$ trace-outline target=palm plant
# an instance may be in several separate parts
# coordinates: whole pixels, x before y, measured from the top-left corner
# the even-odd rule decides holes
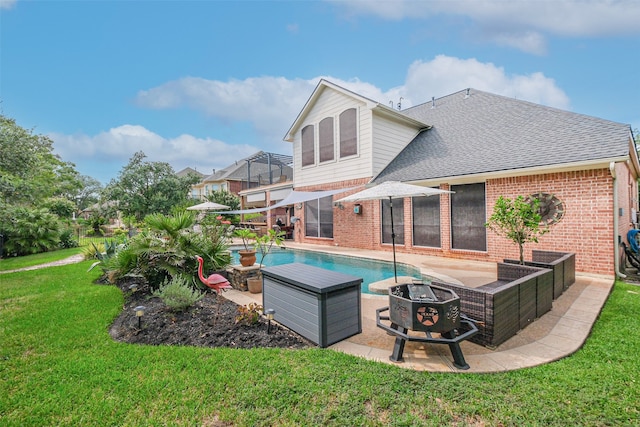
[[[46,209],[34,209],[18,207],[12,211],[12,220],[6,223],[4,232],[5,236],[4,250],[7,254],[14,255],[21,255],[32,254],[49,251],[57,248],[59,244],[60,228],[59,220],[57,216],[48,212]]]
[[[192,227],[195,222],[195,215],[191,212],[181,212],[174,215],[153,214],[146,217],[144,221],[148,228],[131,239],[128,248],[117,256],[123,260],[115,260],[112,264],[121,267],[120,274],[134,273],[140,274],[146,278],[152,288],[156,288],[166,281],[180,275],[193,277],[197,269],[195,255],[203,256],[208,269],[220,269],[226,267],[230,261],[226,240],[219,230],[213,227],[204,227],[202,233],[195,233]],[[192,283],[197,286],[195,279]]]

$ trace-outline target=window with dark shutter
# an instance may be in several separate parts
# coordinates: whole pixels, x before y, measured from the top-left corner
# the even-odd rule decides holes
[[[413,246],[437,247],[441,247],[440,220],[440,196],[416,197],[412,198],[412,213],[413,235]]]
[[[393,232],[395,235],[395,244],[404,245],[404,199],[392,199],[393,207]],[[382,218],[382,243],[393,243],[391,222],[391,201],[385,199],[381,200]]]
[[[461,249],[482,251],[486,251],[486,229],[485,225],[486,221],[485,184],[483,183],[474,184],[456,185],[451,187],[452,194],[451,195],[451,236],[453,249]]]

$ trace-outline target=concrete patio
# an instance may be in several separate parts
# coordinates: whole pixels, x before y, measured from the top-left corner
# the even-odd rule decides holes
[[[553,302],[552,310],[536,320],[516,335],[496,348],[491,349],[466,341],[460,344],[466,361],[470,366],[470,370],[460,370],[454,367],[452,355],[447,345],[407,342],[404,351],[404,362],[399,363],[389,360],[396,338],[376,326],[376,309],[387,306],[389,298],[385,295],[363,294],[361,302],[362,314],[362,332],[328,347],[331,349],[377,361],[415,370],[437,372],[497,372],[513,370],[552,362],[572,354],[584,344],[614,284],[614,277],[576,273],[576,282]],[[419,267],[422,274],[444,281],[476,287],[496,279],[496,263],[397,253],[397,261]],[[392,253],[336,247],[322,247],[286,242],[289,248],[321,251],[344,255],[392,261]],[[262,295],[230,290],[223,296],[241,305],[262,300]],[[383,289],[394,284],[393,278],[373,286]]]

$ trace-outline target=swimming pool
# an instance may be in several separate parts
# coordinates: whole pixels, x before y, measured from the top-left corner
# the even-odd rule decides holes
[[[264,266],[274,266],[291,263],[302,263],[363,278],[362,288],[361,289],[363,293],[369,293],[368,284],[390,278],[394,276],[393,262],[381,261],[347,256],[295,249],[283,248],[274,248],[265,258],[263,262]],[[420,278],[421,276],[418,268],[402,264],[397,264],[397,276],[409,276]],[[235,264],[239,263],[237,251],[232,249],[233,263]]]

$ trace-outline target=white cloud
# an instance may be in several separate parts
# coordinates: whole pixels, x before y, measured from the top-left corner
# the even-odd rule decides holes
[[[440,55],[431,61],[415,61],[409,68],[404,86],[396,89],[398,96],[403,96],[407,105],[426,102],[433,97],[440,97],[470,87],[489,92],[563,109],[569,108],[569,100],[566,94],[556,85],[554,80],[539,72],[535,72],[528,75],[508,75],[502,67],[498,67],[491,63],[483,63],[473,59],[462,59]]]
[[[242,122],[249,122],[256,132],[264,137],[265,141],[281,141],[284,134],[302,108],[316,84],[317,80],[304,80],[300,79],[290,80],[280,77],[258,77],[225,82],[193,77],[184,77],[138,93],[136,99],[138,105],[149,108],[162,109],[186,107],[216,118],[223,123]]]
[[[173,138],[165,138],[141,126],[126,124],[95,135],[77,134],[72,135],[54,134],[49,135],[54,142],[54,149],[63,159],[79,164],[97,160],[102,163],[118,165],[117,170],[125,166],[133,154],[138,151],[142,151],[147,155],[147,160],[155,162],[167,162],[177,171],[187,167],[192,167],[203,173],[210,173],[212,169],[221,169],[231,164],[235,161],[261,150],[257,147],[246,144],[229,144],[213,138],[199,138],[186,134]],[[115,177],[116,173],[112,173],[110,177],[99,177],[104,181]]]
[[[0,9],[9,9],[13,8],[17,1],[18,0],[0,0]]]
[[[320,79],[324,78],[354,92],[387,105],[392,100],[395,106],[403,96],[403,108],[430,100],[432,96],[443,96],[470,87],[559,108],[569,108],[568,98],[552,79],[535,72],[529,75],[508,75],[504,69],[493,64],[480,62],[475,59],[462,59],[441,55],[430,61],[416,61],[409,67],[404,84],[385,91],[371,84],[358,79],[344,80],[327,76],[320,76],[309,80],[261,77],[226,82],[189,77],[169,82],[139,93],[136,99],[139,105],[151,108],[164,109],[187,107],[208,115],[228,124],[236,122],[248,122],[264,140],[280,141],[297,116]]]
[[[474,26],[472,32],[498,44],[514,47],[530,53],[541,54],[545,52],[545,35],[556,35],[574,37],[593,37],[629,35],[640,33],[640,28],[637,24],[637,18],[640,14],[640,2],[629,0],[570,0],[556,1],[522,0],[516,1],[494,0],[420,1],[410,0],[377,1],[363,0],[328,0],[339,6],[350,19],[358,15],[371,15],[390,20],[399,20],[403,19],[424,20],[438,16],[457,16],[469,18]]]

